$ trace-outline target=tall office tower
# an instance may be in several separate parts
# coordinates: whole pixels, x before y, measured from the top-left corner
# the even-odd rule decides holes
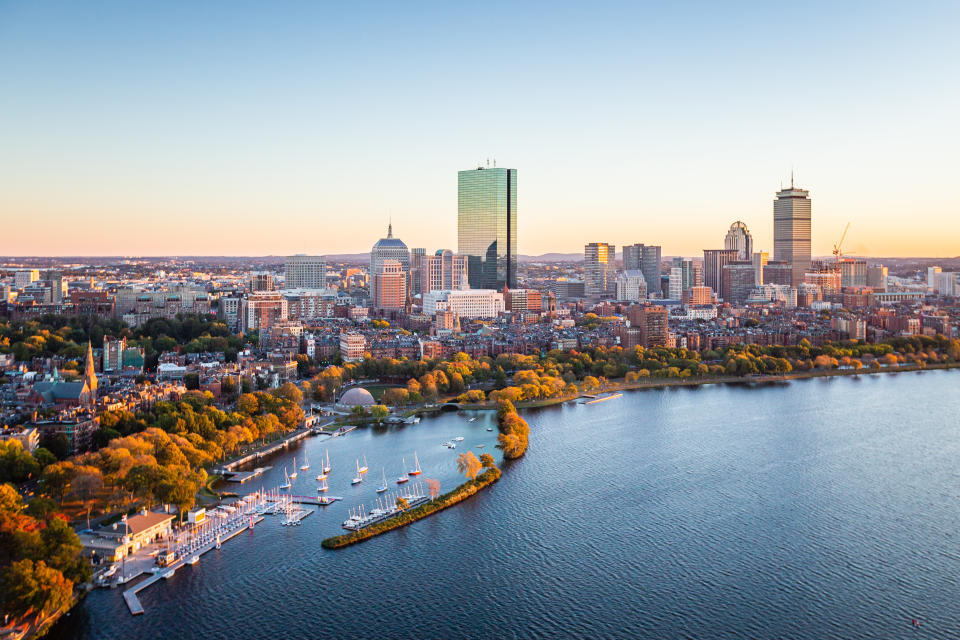
[[[386,238],[381,238],[372,248],[370,254],[370,298],[376,305],[377,296],[375,275],[383,272],[383,265],[385,260],[394,260],[400,263],[404,274],[410,273],[410,254],[405,244],[399,239],[392,236],[392,221],[388,226],[388,233]]]
[[[68,293],[68,283],[64,279],[62,273],[58,271],[51,270],[44,273],[44,280],[47,282],[51,292],[51,302],[57,304],[64,302]]]
[[[930,266],[927,270],[927,289],[934,289],[936,285],[936,280],[937,274],[942,273],[942,268],[938,266]]]
[[[407,274],[398,260],[384,259],[381,265],[380,271],[374,274],[372,280],[372,287],[376,292],[376,296],[373,301],[373,305],[377,310],[392,311],[400,311],[404,309],[407,297]]]
[[[738,252],[738,260],[743,261],[747,260],[752,260],[753,248],[753,239],[745,223],[737,219],[730,227],[725,238],[724,245],[726,249],[736,249]]]
[[[804,281],[804,276],[810,270],[811,256],[811,202],[808,191],[794,187],[792,175],[790,188],[777,192],[777,198],[774,202],[774,260],[787,262],[792,268],[791,286],[795,287]]]
[[[867,265],[866,261],[862,259],[845,258],[840,261],[841,287],[860,287],[867,286]]]
[[[421,262],[421,272],[419,278],[424,293],[436,290],[464,290],[470,288],[468,274],[467,257],[454,254],[450,249],[445,250],[438,250],[433,256],[424,256]]]
[[[761,251],[753,253],[752,259],[755,271],[755,284],[760,285],[764,283],[763,278],[763,268],[769,261],[769,253]]]
[[[755,273],[752,261],[735,261],[730,262],[723,266],[721,280],[724,301],[737,305],[743,305],[755,287]]]
[[[888,274],[888,268],[882,265],[876,265],[868,268],[867,277],[867,285],[877,291],[885,291],[886,289]]]
[[[704,252],[704,285],[709,287],[716,293],[719,298],[726,298],[726,293],[723,289],[722,284],[723,267],[730,262],[737,260],[738,252],[736,249],[710,250],[705,248]]]
[[[686,290],[694,286],[702,285],[702,268],[698,269],[699,265],[692,260],[694,259],[678,257],[671,260],[671,275],[674,268],[679,268],[681,276],[679,285],[681,292]],[[679,299],[679,295],[675,298],[671,292],[670,297],[674,299]]]
[[[615,270],[615,246],[607,243],[589,243],[584,250],[584,266],[585,296],[599,298],[615,293],[615,282],[614,278]]]
[[[324,256],[310,256],[299,254],[285,258],[285,289],[326,289],[326,262]]]
[[[250,288],[250,292],[271,291],[274,289],[274,279],[272,274],[267,272],[252,272],[249,274]]]
[[[423,260],[426,255],[426,248],[412,248],[410,254],[410,272],[409,287],[412,295],[423,294],[423,286],[421,280],[421,272]]]
[[[641,243],[623,246],[623,270],[641,270],[644,274],[647,287],[648,297],[661,290],[661,277],[662,273],[661,258],[661,247],[654,245],[645,245]]]
[[[471,288],[501,290],[505,287],[517,288],[517,169],[478,167],[476,170],[458,171],[458,254],[468,258],[469,283]]]

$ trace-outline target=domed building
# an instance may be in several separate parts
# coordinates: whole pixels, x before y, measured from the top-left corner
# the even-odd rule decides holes
[[[383,272],[383,265],[385,260],[395,260],[401,263],[403,272],[409,276],[410,270],[410,253],[404,242],[398,238],[394,238],[392,232],[392,221],[388,226],[388,232],[387,237],[379,239],[372,248],[370,254],[370,295],[371,301],[376,301],[376,280],[374,276]]]
[[[346,408],[352,408],[356,406],[368,407],[374,405],[375,401],[370,392],[365,389],[359,387],[355,387],[345,392],[341,397],[337,404]]]

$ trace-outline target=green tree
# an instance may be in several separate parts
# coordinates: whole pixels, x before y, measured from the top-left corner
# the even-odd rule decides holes
[[[370,411],[371,417],[375,419],[379,423],[389,415],[389,410],[386,406],[379,404],[370,407]]]

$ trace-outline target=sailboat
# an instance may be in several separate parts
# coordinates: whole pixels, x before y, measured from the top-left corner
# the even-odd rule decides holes
[[[408,470],[408,474],[414,476],[421,474],[421,468],[418,459],[416,451],[415,453],[415,464],[414,468],[409,471]]]
[[[321,484],[317,487],[317,491],[320,492],[325,492],[328,490],[328,486],[324,476],[324,480],[321,480]]]
[[[359,467],[358,472],[361,474],[365,473],[369,470],[368,469],[366,458],[364,453],[364,465]]]
[[[304,463],[305,464],[301,465],[300,470],[304,470],[305,471],[309,469],[309,463],[308,461],[306,452],[305,451],[304,458]]]
[[[292,479],[296,479],[296,478],[298,474],[296,468],[297,470],[296,460],[294,456],[293,461],[293,472],[288,476]]]
[[[359,464],[359,460],[357,460],[357,473],[356,477],[352,479],[351,483],[355,485],[356,484],[360,484],[358,483],[362,482],[362,477]]]
[[[329,474],[331,470],[331,466],[329,460],[329,452],[330,451],[326,450],[326,461],[324,466],[323,469],[324,474]]]
[[[284,471],[285,476],[285,480],[283,484],[279,485],[281,489],[289,489],[291,486],[290,476],[289,478],[286,467]]]
[[[409,478],[405,473],[397,478],[397,484],[401,484],[405,483],[409,481]],[[402,465],[402,469],[406,468],[405,458],[404,457]]]
[[[386,491],[388,487],[385,475],[385,468],[382,471],[382,481],[381,485],[377,487],[376,492],[378,493],[382,493]]]

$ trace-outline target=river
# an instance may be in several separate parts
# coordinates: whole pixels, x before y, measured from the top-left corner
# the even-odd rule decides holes
[[[412,426],[360,430],[322,443],[319,437],[274,458],[263,482],[245,484],[240,493],[275,484],[292,456],[308,452],[311,468],[295,480],[294,493],[315,494],[315,473],[327,448],[334,466],[329,493],[347,498],[308,517],[300,527],[281,527],[275,516],[139,595],[147,613],[131,617],[118,591],[96,590],[52,631],[51,638],[143,638],[500,637],[803,638],[960,637],[960,371],[929,372],[812,379],[759,387],[723,385],[629,392],[617,399],[590,405],[575,403],[524,412],[532,430],[525,458],[504,464],[502,480],[466,502],[401,529],[339,551],[322,550],[320,540],[339,531],[348,507],[373,500],[383,465],[391,486],[416,450],[426,477],[438,478],[446,491],[458,483],[454,458],[465,449],[496,453],[492,413],[447,413]],[[357,457],[367,455],[370,476],[358,487],[349,486]],[[466,437],[455,452],[440,446],[454,435]]]

